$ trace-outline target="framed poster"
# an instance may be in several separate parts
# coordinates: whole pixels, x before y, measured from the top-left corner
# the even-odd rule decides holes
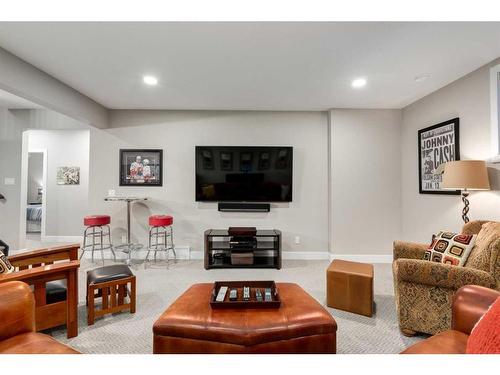
[[[459,147],[459,118],[455,118],[418,131],[419,179],[419,194],[451,194],[455,195],[460,194],[460,190],[444,190],[441,188],[442,180],[442,174],[435,173],[440,164],[450,161],[460,160]]]
[[[120,149],[120,186],[162,186],[162,162],[163,150],[159,149]]]

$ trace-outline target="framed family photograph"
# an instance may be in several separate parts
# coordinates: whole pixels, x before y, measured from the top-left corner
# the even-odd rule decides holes
[[[436,169],[442,164],[451,161],[460,160],[459,137],[459,118],[456,118],[422,129],[418,131],[419,184],[419,194],[460,194],[460,190],[443,190],[441,186],[442,182],[442,174],[436,173]]]
[[[159,149],[120,149],[120,186],[162,186],[162,169],[163,165],[162,160],[163,154],[163,150]]]

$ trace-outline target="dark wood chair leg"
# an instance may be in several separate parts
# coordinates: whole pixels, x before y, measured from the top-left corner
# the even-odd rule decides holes
[[[94,324],[95,318],[95,291],[93,286],[89,286],[87,294],[88,298],[88,302],[87,313],[88,313],[87,318],[87,323],[89,326]]]
[[[130,303],[130,313],[135,313],[136,311],[136,278],[134,275],[131,280],[131,284]]]
[[[70,270],[68,274],[67,285],[67,338],[77,337],[78,333],[78,279],[76,270]]]

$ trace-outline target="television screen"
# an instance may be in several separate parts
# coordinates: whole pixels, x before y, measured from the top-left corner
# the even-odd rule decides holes
[[[195,152],[196,168],[196,201],[235,202],[292,202],[293,147],[267,147],[227,146],[196,146]]]

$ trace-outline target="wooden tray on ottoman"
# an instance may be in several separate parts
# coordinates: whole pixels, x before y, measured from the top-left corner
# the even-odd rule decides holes
[[[260,309],[279,308],[281,304],[280,297],[276,285],[274,281],[215,281],[210,298],[210,304],[213,309],[229,309],[233,308],[246,309]],[[260,289],[263,297],[264,297],[264,289],[271,288],[272,301],[257,301],[255,295],[256,289]],[[227,286],[228,288],[224,301],[220,302],[216,301],[217,295],[221,286]],[[232,289],[238,289],[238,300],[234,301],[229,301],[229,291]],[[246,301],[243,298],[243,287],[250,287],[250,299]]]

